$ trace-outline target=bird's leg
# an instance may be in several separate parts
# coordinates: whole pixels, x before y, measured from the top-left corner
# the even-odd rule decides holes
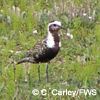
[[[25,82],[29,81],[28,80],[27,77],[26,73],[27,75],[27,68],[26,70],[27,65],[24,63],[23,62],[24,69],[24,73],[25,77],[23,78],[25,78]]]
[[[38,66],[38,73],[39,83],[41,81],[40,78],[40,63]]]
[[[48,63],[46,63],[46,82],[50,81],[49,80],[48,71]]]
[[[13,63],[14,73],[14,80],[16,83],[16,65],[17,64]]]

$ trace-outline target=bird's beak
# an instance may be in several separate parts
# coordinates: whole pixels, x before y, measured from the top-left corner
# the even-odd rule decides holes
[[[66,31],[68,30],[62,26],[61,25],[61,29],[65,30]]]

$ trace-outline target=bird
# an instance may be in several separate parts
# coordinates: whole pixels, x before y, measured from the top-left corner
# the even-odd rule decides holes
[[[49,23],[48,24],[47,31],[47,35],[43,38],[44,39],[39,41],[32,47],[34,48],[29,49],[26,53],[24,57],[18,61],[17,60],[17,64],[26,63],[26,62],[35,64],[39,64],[38,71],[39,79],[40,81],[40,64],[42,63],[46,63],[46,79],[47,83],[49,81],[48,76],[48,65],[50,61],[54,58],[55,58],[59,51],[61,46],[60,35],[60,30],[62,27],[61,22],[59,21],[53,21]]]

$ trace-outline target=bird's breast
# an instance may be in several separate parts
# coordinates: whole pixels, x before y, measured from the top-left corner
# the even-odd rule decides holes
[[[40,62],[44,62],[42,63],[47,62],[53,59],[58,53],[60,48],[57,46],[58,47],[54,46],[53,48],[46,48],[43,53],[42,52],[39,56],[38,54],[38,58],[37,56],[35,59],[37,63]]]

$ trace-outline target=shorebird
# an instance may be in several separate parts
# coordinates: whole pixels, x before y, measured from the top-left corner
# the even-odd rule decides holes
[[[47,35],[43,40],[36,43],[33,48],[28,51],[25,56],[25,57],[18,61],[17,64],[19,64],[27,62],[35,64],[46,63],[47,63],[46,66],[46,79],[48,83],[48,64],[58,53],[60,49],[61,45],[60,39],[60,35],[59,31],[62,27],[61,22],[59,21],[52,21],[54,22],[50,22],[48,25],[47,30]],[[40,81],[40,67],[38,67],[38,71],[39,79]]]

